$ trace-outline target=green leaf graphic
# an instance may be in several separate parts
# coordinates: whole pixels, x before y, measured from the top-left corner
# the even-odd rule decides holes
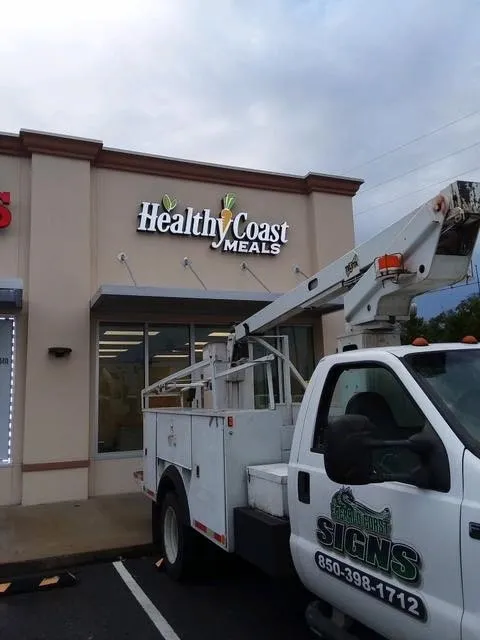
[[[162,203],[166,211],[169,212],[173,210],[176,206],[177,205],[177,201],[175,198],[171,198],[168,194],[165,194],[162,200]]]
[[[236,194],[234,193],[227,193],[224,198],[223,200],[224,204],[224,208],[232,210],[236,200]]]

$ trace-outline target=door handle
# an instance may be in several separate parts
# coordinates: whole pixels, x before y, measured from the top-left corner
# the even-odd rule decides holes
[[[475,522],[470,522],[469,525],[469,534],[472,539],[480,540],[480,524]]]
[[[298,497],[299,501],[306,504],[310,504],[310,474],[304,471],[299,471],[298,474],[297,481]]]

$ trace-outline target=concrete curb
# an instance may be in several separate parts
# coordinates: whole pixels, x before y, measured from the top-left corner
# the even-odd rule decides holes
[[[75,567],[102,562],[111,562],[115,560],[138,558],[152,553],[155,548],[153,544],[149,543],[147,544],[98,550],[30,560],[13,563],[6,563],[0,566],[0,582],[6,582],[21,577]]]

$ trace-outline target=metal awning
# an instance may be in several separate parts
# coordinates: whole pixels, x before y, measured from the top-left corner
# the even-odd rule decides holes
[[[153,314],[160,313],[165,316],[182,314],[195,316],[210,315],[226,315],[240,321],[274,301],[281,293],[192,289],[178,288],[168,288],[148,286],[120,285],[101,285],[93,296],[90,302],[91,311],[97,314]],[[317,315],[331,312],[342,308],[341,304],[333,303],[314,311]]]
[[[0,279],[0,313],[13,313],[22,309],[23,305],[23,280],[16,278],[11,279]]]

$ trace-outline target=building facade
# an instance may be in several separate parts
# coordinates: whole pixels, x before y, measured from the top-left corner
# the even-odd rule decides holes
[[[212,337],[223,339],[234,322],[240,321],[353,247],[354,238],[352,200],[362,181],[316,174],[299,177],[189,162],[104,148],[102,142],[23,130],[17,135],[0,134],[0,504],[36,504],[137,490],[132,473],[140,467],[143,443],[140,389],[200,358],[202,345]],[[306,378],[323,352],[334,352],[336,336],[343,330],[341,311],[328,314],[306,312],[275,331],[289,334],[292,359]],[[263,380],[256,380],[256,402],[262,407]],[[298,401],[302,391],[294,388]]]

